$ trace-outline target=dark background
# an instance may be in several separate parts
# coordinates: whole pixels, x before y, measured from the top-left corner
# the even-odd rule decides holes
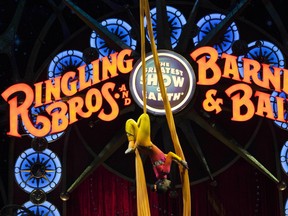
[[[29,0],[23,1],[1,0],[0,8],[0,93],[8,87],[19,82],[24,82],[30,84],[47,79],[46,71],[48,65],[55,53],[67,49],[78,49],[82,51],[89,47],[88,36],[91,30],[86,23],[82,20],[61,1],[54,0],[38,1]],[[197,136],[199,143],[213,175],[220,185],[216,192],[221,197],[230,193],[232,200],[239,195],[245,186],[241,185],[246,178],[251,178],[247,185],[255,190],[255,199],[261,198],[262,208],[272,206],[265,214],[260,211],[260,207],[255,204],[250,209],[249,215],[264,215],[273,216],[273,207],[276,215],[283,215],[284,207],[287,198],[286,191],[278,193],[277,184],[244,160],[201,127],[186,113],[193,110],[201,114],[201,104],[205,87],[197,87],[196,98],[192,100],[190,106],[182,113],[176,116],[176,121],[185,154],[191,168],[190,180],[196,192],[203,184],[211,181],[202,163],[198,161],[199,154],[195,153],[187,140],[187,131],[180,127],[182,123],[186,126],[186,119]],[[96,122],[92,119],[84,119],[80,121],[73,127],[68,129],[65,135],[48,147],[55,151],[65,166],[64,177],[56,190],[52,192],[49,198],[59,209],[73,207],[69,202],[65,206],[59,197],[61,192],[67,189],[93,160],[95,156],[87,151],[87,145],[97,156],[109,141],[116,136],[116,132],[124,133],[123,127],[128,117],[136,118],[143,111],[133,103],[131,112],[122,114],[113,122]],[[287,139],[287,131],[278,127],[270,120],[256,116],[248,122],[231,122],[229,114],[223,113],[215,116],[212,112],[209,118],[204,118],[209,124],[215,123],[227,138],[233,137],[243,146],[273,174],[280,180],[287,181],[287,177],[281,168],[279,156],[279,152]],[[272,42],[280,48],[286,60],[288,55],[288,9],[287,2],[283,0],[252,0],[247,5],[233,20],[238,23],[241,39],[247,42],[258,40],[267,40]],[[0,102],[0,189],[1,193],[0,208],[10,204],[22,204],[30,198],[15,183],[13,169],[14,163],[21,152],[30,147],[31,139],[27,135],[20,138],[9,137],[5,134],[9,128],[8,107],[1,97]],[[138,1],[107,0],[81,1],[72,1],[92,17],[98,20],[117,15],[125,17],[125,8],[133,11],[133,16],[137,22]],[[133,188],[134,176],[133,165],[128,169],[126,164],[133,164],[133,158],[122,155],[126,147],[125,143],[110,156],[100,163],[115,175],[130,182]],[[212,11],[228,14],[239,1],[234,0],[230,1],[202,0],[195,20]],[[153,117],[157,129],[155,135],[156,142],[162,143],[167,129],[165,129],[165,119],[160,117]],[[195,2],[187,0],[174,2],[166,1],[166,4],[179,5],[187,18]],[[150,165],[146,160],[147,178],[149,184],[154,181]],[[188,59],[193,48],[192,41],[181,54]],[[256,196],[257,188],[262,183],[262,191],[266,196]],[[230,85],[229,81],[218,84],[217,89]],[[240,200],[251,199],[251,195],[243,193]],[[128,81],[128,76],[124,76],[115,81],[124,82]],[[229,182],[231,187],[224,188],[223,182]],[[215,37],[210,41],[216,43],[220,38]],[[94,178],[102,173],[92,172]],[[176,171],[174,171],[173,178],[178,181]],[[255,183],[256,179],[262,179],[260,184]],[[251,136],[255,136],[252,143],[249,143]],[[253,133],[260,123],[260,129]],[[150,1],[152,7],[156,1]],[[138,34],[135,27],[133,34]],[[243,215],[236,212],[232,215]],[[95,124],[91,128],[91,120]],[[83,144],[83,136],[87,143]],[[224,202],[229,210],[228,202]],[[137,46],[138,55],[141,52]],[[64,144],[68,139],[69,145]],[[192,196],[192,207],[194,201]],[[244,178],[239,180],[240,176]]]

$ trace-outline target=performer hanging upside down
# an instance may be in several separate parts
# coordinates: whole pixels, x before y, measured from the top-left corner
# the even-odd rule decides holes
[[[154,191],[160,192],[164,192],[171,188],[171,181],[167,179],[167,175],[171,172],[170,171],[172,160],[179,164],[181,164],[184,168],[189,169],[186,161],[182,160],[182,158],[172,152],[165,154],[155,145],[151,142],[150,137],[150,120],[148,114],[142,114],[136,122],[132,119],[127,119],[125,129],[126,130],[128,141],[129,142],[128,147],[124,154],[133,153],[136,147],[140,151],[138,152],[148,155],[151,160],[153,167],[154,172],[157,180],[153,187]]]

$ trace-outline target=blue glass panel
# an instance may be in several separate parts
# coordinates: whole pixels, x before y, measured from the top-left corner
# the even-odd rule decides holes
[[[167,16],[170,29],[170,37],[172,48],[176,47],[177,43],[178,45],[179,40],[182,30],[183,26],[186,24],[186,20],[184,16],[179,10],[175,8],[170,6],[166,6]],[[154,8],[150,10],[151,21],[152,23],[153,33],[155,41],[156,46],[157,44],[157,34],[156,30],[157,24],[157,13],[156,8]],[[144,27],[147,28],[147,22],[145,17],[144,20]],[[146,29],[146,36],[148,40],[149,41],[150,41],[149,34],[148,36],[148,32]]]
[[[281,150],[280,155],[280,159],[281,165],[285,173],[288,174],[288,141],[286,141]]]
[[[276,118],[278,117],[278,107],[276,99],[276,97],[279,97],[284,99],[283,104],[284,102],[284,107],[286,107],[288,106],[287,101],[287,96],[285,92],[279,92],[275,91],[271,94],[270,99],[270,100],[272,107],[275,119]],[[288,130],[288,126],[286,122],[283,122],[275,120],[274,123],[281,128],[285,130]],[[288,120],[288,114],[286,110],[284,110],[284,119],[287,120]],[[283,119],[283,116],[282,117]]]
[[[206,37],[208,33],[212,31],[215,27],[223,21],[226,17],[225,15],[217,13],[213,13],[205,16],[198,21],[197,25],[199,29],[199,33],[193,39],[194,45],[196,46],[202,40]],[[217,39],[219,40],[212,46],[218,51],[219,55],[223,53],[231,54],[232,52],[232,46],[235,41],[239,40],[239,32],[237,27],[235,23],[233,22],[226,30],[222,37]]]
[[[269,64],[272,72],[273,72],[273,67],[282,68],[286,67],[285,66],[285,60],[283,55],[281,51],[277,46],[270,42],[268,41],[261,40],[257,41],[254,41],[248,44],[248,53],[244,56],[239,56],[238,61],[238,66],[241,77],[244,77],[244,73],[243,66],[242,57],[247,58],[255,60],[260,63],[262,63]],[[262,70],[260,70],[258,76],[261,80],[262,75],[261,74]]]
[[[42,189],[46,193],[50,192],[57,186],[60,181],[62,172],[61,164],[59,158],[50,149],[46,149],[42,152],[37,152],[30,148],[21,153],[21,154],[16,161],[14,170],[16,181],[23,190],[30,193],[35,189]]]
[[[36,124],[36,119],[37,115],[42,114],[46,112],[45,109],[48,106],[41,106],[36,108],[32,106],[29,111],[30,111],[30,119],[33,124],[35,128],[40,128],[43,126],[40,124]],[[58,139],[64,134],[64,132],[60,132],[58,133],[53,134],[49,134],[44,138],[46,139],[48,143],[50,143],[57,140]],[[26,128],[23,121],[22,120],[22,124],[23,128],[26,132],[31,138],[35,138],[34,137]],[[61,124],[61,120],[59,120],[59,124]],[[55,111],[57,111],[56,109]]]
[[[105,20],[101,22],[102,26],[106,27],[108,30],[114,34],[119,37],[119,39],[134,50],[136,49],[136,46],[137,42],[131,36],[131,26],[126,22],[120,19],[112,18]],[[99,58],[110,55],[111,54],[115,52],[116,51],[109,47],[108,46],[105,40],[100,37],[95,31],[92,31],[90,38],[90,46],[95,48],[97,49],[99,54]]]
[[[39,205],[34,204],[30,201],[29,201],[25,203],[24,202],[23,206],[31,211],[36,215],[34,216],[60,216],[60,214],[58,210],[54,205],[47,201]],[[17,215],[22,215],[22,213],[18,213]]]
[[[63,75],[65,72],[72,71],[76,72],[78,67],[79,67],[86,64],[83,59],[83,53],[79,51],[75,50],[65,50],[56,55],[50,63],[48,69],[48,78],[50,79]],[[92,65],[90,64],[88,65],[87,65],[85,69],[85,73],[86,81],[93,77],[92,74]]]

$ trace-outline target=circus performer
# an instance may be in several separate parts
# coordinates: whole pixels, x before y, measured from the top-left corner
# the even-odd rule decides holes
[[[159,192],[165,192],[171,188],[171,181],[167,179],[167,176],[170,172],[172,161],[182,165],[184,168],[188,169],[188,165],[186,161],[182,160],[183,159],[171,151],[166,154],[161,151],[156,145],[151,142],[150,137],[150,119],[148,114],[145,113],[140,116],[136,122],[132,119],[127,119],[125,128],[129,144],[125,154],[127,154],[135,151],[136,147],[140,153],[145,154],[150,158],[152,163],[154,172],[157,180],[153,186],[153,190]]]

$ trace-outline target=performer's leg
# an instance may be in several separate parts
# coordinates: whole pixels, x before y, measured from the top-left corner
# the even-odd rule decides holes
[[[134,151],[135,147],[136,147],[135,142],[138,131],[138,127],[136,122],[132,119],[128,119],[126,122],[125,129],[127,135],[128,141],[129,142],[127,150],[126,149],[125,154],[129,153]]]
[[[179,164],[181,164],[184,168],[188,169],[188,165],[186,161],[182,160],[182,158],[176,154],[172,152],[169,152],[166,156],[166,160],[165,165],[166,163],[166,162],[171,164],[171,162],[172,160],[178,163]]]
[[[150,138],[150,122],[149,115],[145,113],[139,117],[139,118],[137,122],[138,126],[139,130],[138,128],[137,139],[137,144],[143,147],[145,147],[150,148],[152,145]]]

